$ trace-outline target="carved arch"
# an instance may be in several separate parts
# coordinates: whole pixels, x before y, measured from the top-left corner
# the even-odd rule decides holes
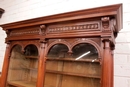
[[[80,39],[82,40],[78,40],[74,42],[71,46],[71,50],[74,49],[72,48],[78,44],[83,43],[88,43],[92,45],[97,49],[98,53],[98,58],[101,58],[101,50],[99,45],[95,42],[89,39]]]
[[[70,48],[72,47],[70,45],[67,41],[63,40],[60,39],[55,41],[48,45],[50,46],[47,47],[46,56],[52,46],[53,46],[57,44],[63,44],[67,46],[68,48],[68,52],[72,51],[71,50]]]
[[[16,43],[12,43],[12,45],[10,47],[11,51],[10,49],[10,54],[14,46],[18,45],[21,46],[22,49],[21,50],[23,53],[24,48],[23,44],[19,42],[14,42]]]
[[[40,47],[37,43],[30,42],[26,44],[23,46],[23,52],[24,50],[28,45],[32,45],[36,46],[37,50],[38,50],[38,55],[40,55],[39,52],[40,54],[40,49],[37,48],[41,48]]]
[[[36,49],[33,47],[33,50],[34,48],[36,53],[37,51],[36,55],[37,53],[37,56],[39,56],[39,52],[38,48],[36,44],[27,44],[25,45],[24,46],[24,53],[28,52],[30,51],[27,51],[26,47],[30,46],[34,46],[36,47]],[[30,50],[30,47],[29,48]],[[25,53],[25,55],[26,55],[26,54]]]

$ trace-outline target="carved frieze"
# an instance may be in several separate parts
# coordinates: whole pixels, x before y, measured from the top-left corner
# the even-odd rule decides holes
[[[33,35],[44,34],[45,32],[45,25],[41,25],[38,27],[33,27],[32,29],[30,28],[25,28],[17,30],[13,30],[9,32],[8,33],[7,35],[11,36],[15,36],[28,35]]]
[[[39,34],[39,30],[30,30],[32,31],[28,30],[29,31],[25,30],[27,31],[22,31],[12,32],[11,31],[10,36],[16,36],[29,34]]]
[[[92,23],[87,23],[80,25],[69,25],[63,26],[65,25],[61,26],[49,27],[47,33],[52,33],[65,32],[77,31],[81,31],[94,30],[100,30],[100,26],[99,22],[94,22]]]

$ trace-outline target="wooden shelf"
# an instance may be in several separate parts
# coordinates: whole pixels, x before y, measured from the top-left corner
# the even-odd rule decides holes
[[[25,58],[36,59],[40,58],[37,56],[25,56]]]
[[[97,75],[86,75],[75,73],[71,73],[59,71],[47,70],[45,71],[48,73],[60,74],[65,75],[75,76],[82,77],[91,78],[95,78],[100,79],[101,77]]]
[[[44,87],[56,87],[54,86],[44,85]]]
[[[9,80],[8,85],[19,87],[36,87],[36,82],[32,82],[22,81],[10,81]]]
[[[24,69],[33,70],[37,71],[37,68],[32,68],[26,67],[23,67],[19,68],[9,68],[13,70],[17,70]]]
[[[20,68],[31,70],[37,70],[37,68],[32,68],[26,67],[22,67]]]
[[[76,60],[73,58],[47,58],[47,60],[54,61],[68,61],[81,62],[97,62],[97,63],[101,61],[98,59],[84,59]]]

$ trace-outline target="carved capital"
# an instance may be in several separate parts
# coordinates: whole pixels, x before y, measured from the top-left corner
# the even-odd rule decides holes
[[[103,17],[101,18],[103,31],[107,31],[111,29],[108,28],[110,27],[110,22],[109,24],[110,20],[110,17]]]
[[[107,49],[115,50],[113,49],[115,49],[115,45],[112,40],[113,39],[107,38],[102,38],[102,42],[104,43],[104,47],[102,48]],[[109,47],[108,45],[109,42]],[[107,42],[107,46],[106,44]]]

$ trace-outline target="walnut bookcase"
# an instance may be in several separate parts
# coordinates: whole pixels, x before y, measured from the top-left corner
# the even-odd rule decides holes
[[[113,5],[82,10],[59,14],[27,20],[11,23],[0,25],[6,32],[7,36],[5,40],[7,45],[6,49],[5,54],[1,78],[0,87],[113,87],[113,52],[115,45],[115,39],[119,31],[122,27],[122,4]]]

